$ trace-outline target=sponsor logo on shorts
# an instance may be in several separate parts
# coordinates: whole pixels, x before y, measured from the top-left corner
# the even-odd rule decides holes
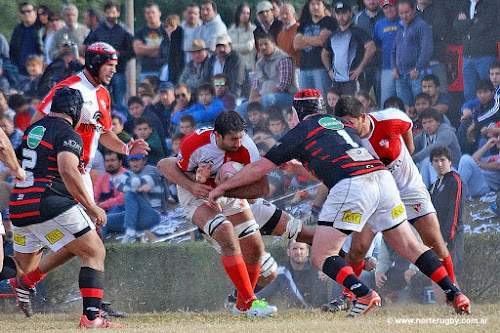
[[[48,243],[53,244],[58,241],[64,237],[64,234],[58,230],[55,230],[53,231],[45,236],[45,238],[50,242]]]
[[[43,138],[45,130],[47,129],[42,126],[37,126],[30,130],[30,131],[27,136],[27,146],[31,149],[35,149],[40,143]]]
[[[25,236],[17,235],[19,234],[14,234],[14,243],[21,246],[25,246],[26,244],[26,240]]]
[[[342,219],[343,222],[359,224],[361,220],[362,214],[349,212],[345,212]]]
[[[403,205],[402,204],[398,206],[391,211],[392,215],[392,218],[395,219],[404,213],[405,210]]]
[[[418,212],[419,212],[421,208],[421,204],[419,203],[420,204],[416,204],[412,206],[415,211]]]
[[[340,121],[332,117],[323,117],[318,121],[319,125],[327,129],[334,130],[340,130],[344,128],[344,124]]]

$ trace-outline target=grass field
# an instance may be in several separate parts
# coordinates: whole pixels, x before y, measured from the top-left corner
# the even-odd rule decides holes
[[[120,332],[173,332],[222,333],[229,332],[240,333],[303,332],[310,333],[333,332],[438,332],[500,332],[500,318],[498,314],[498,305],[476,305],[472,307],[473,313],[468,316],[461,316],[455,315],[452,309],[446,306],[413,306],[391,306],[375,309],[366,316],[359,318],[345,318],[346,312],[336,314],[322,313],[318,310],[310,311],[285,311],[272,318],[258,319],[250,319],[243,317],[235,317],[223,312],[197,313],[187,312],[143,314],[130,315],[120,320],[124,327]],[[27,319],[20,314],[10,315],[0,314],[0,332],[82,332],[77,327],[79,315],[75,314],[45,315],[35,315],[32,319]],[[400,323],[406,320],[414,323]]]

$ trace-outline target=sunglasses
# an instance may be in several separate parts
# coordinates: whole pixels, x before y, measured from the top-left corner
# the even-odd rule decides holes
[[[222,81],[214,81],[214,86],[225,86],[226,84],[226,82]]]
[[[182,94],[176,94],[175,97],[177,98],[184,97],[185,99],[186,95],[185,93],[180,93]]]

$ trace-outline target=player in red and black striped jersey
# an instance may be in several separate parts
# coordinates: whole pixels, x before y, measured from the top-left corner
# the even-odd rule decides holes
[[[356,130],[334,116],[317,114],[323,102],[320,92],[310,89],[299,92],[295,97],[294,108],[300,123],[283,137],[262,159],[245,166],[242,170],[210,192],[209,199],[212,203],[227,191],[250,183],[264,176],[276,166],[281,165],[291,171],[299,171],[303,174],[309,173],[323,182],[330,190],[326,201],[320,214],[312,245],[312,263],[333,279],[342,284],[356,295],[356,301],[348,316],[357,316],[365,314],[376,305],[380,305],[380,297],[357,278],[351,266],[338,255],[343,243],[351,232],[359,232],[366,226],[374,232],[382,231],[391,246],[403,257],[413,263],[443,289],[454,306],[461,312],[470,312],[470,302],[451,281],[436,255],[427,247],[417,241],[406,219],[406,213],[393,177],[380,161],[376,160],[361,144],[361,140]],[[362,103],[351,97],[342,97],[335,108],[363,108]],[[293,159],[297,159],[304,164],[302,168],[295,163],[288,163]]]

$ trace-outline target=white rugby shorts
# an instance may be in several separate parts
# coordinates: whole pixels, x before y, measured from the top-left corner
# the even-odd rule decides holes
[[[380,170],[370,173],[344,179],[331,188],[317,220],[327,222],[333,222],[333,227],[340,229],[358,232],[359,233],[366,223],[374,233],[381,231],[387,230],[403,222],[407,217],[403,204],[399,196],[399,192],[393,177],[388,170]]]
[[[419,178],[421,179],[414,182],[410,188],[406,188],[400,192],[400,196],[405,206],[406,211],[407,215],[409,221],[436,212],[434,207],[429,193],[420,176]]]
[[[262,198],[258,198],[256,202],[252,203],[249,203],[253,215],[260,229],[269,221],[276,211],[277,207],[273,204]]]

